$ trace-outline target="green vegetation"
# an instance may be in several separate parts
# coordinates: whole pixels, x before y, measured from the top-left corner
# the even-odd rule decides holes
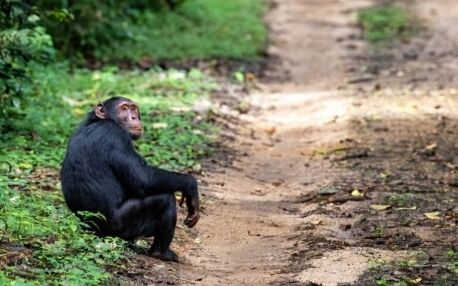
[[[45,192],[36,190],[32,192],[34,182],[24,177],[17,177],[10,182],[6,176],[0,176],[0,185],[2,191],[0,195],[0,235],[2,246],[1,250],[2,256],[0,260],[0,285],[43,285],[47,283],[54,285],[98,285],[110,277],[108,273],[104,271],[104,266],[111,265],[122,256],[125,247],[124,242],[114,238],[100,238],[81,230],[81,222],[63,207],[62,195],[55,191]]]
[[[124,61],[135,61],[146,58],[149,60],[203,58],[207,59],[216,57],[233,58],[255,58],[261,54],[266,43],[267,32],[262,20],[265,8],[264,0],[234,0],[230,1],[220,0],[187,0],[175,1],[155,0],[149,1],[139,0],[133,1],[111,0],[93,1],[89,0],[71,1],[47,0],[25,1],[29,6],[19,6],[20,0],[7,0],[17,4],[17,8],[41,26],[52,36],[56,48],[61,56],[78,62],[91,61],[111,62]],[[172,2],[178,5],[165,5]]]
[[[401,282],[390,283],[390,282],[384,279],[379,279],[381,280],[377,280],[377,282],[376,282],[378,286],[408,286],[409,284],[405,282],[401,281]],[[416,285],[416,283],[414,282],[410,283],[413,285]]]
[[[453,250],[450,250],[447,254],[448,257],[450,262],[448,267],[450,271],[451,272],[458,276],[458,252]]]
[[[14,121],[13,131],[2,134],[0,145],[0,252],[0,286],[16,283],[23,285],[41,285],[48,283],[55,285],[98,285],[111,277],[104,269],[118,260],[126,250],[124,242],[113,238],[99,238],[82,230],[82,223],[65,208],[58,181],[58,169],[65,151],[65,145],[71,133],[84,117],[86,112],[98,102],[112,95],[126,96],[139,102],[146,130],[145,136],[136,143],[141,154],[146,155],[149,162],[166,168],[181,169],[192,168],[201,156],[208,154],[209,134],[213,133],[213,128],[203,121],[196,121],[196,116],[189,108],[197,98],[208,93],[216,85],[197,70],[186,73],[177,71],[121,72],[114,68],[98,71],[78,70],[71,74],[61,65],[56,65],[44,70],[36,68],[33,75],[37,80],[36,91],[30,98],[30,102],[24,109],[24,119]]]
[[[217,57],[232,58],[254,58],[259,56],[264,49],[266,43],[267,31],[261,20],[264,12],[265,7],[262,0],[247,1],[243,0],[188,0],[176,9],[175,13],[144,13],[139,16],[138,23],[131,26],[133,37],[129,40],[121,43],[116,49],[106,51],[106,55],[111,59],[126,60],[133,60],[141,58],[146,58],[154,60],[169,59],[179,59],[194,58],[205,59]]]
[[[142,108],[143,119],[147,133],[138,144],[141,152],[150,152],[153,145],[156,154],[149,159],[155,164],[174,168],[181,167],[190,167],[193,163],[191,155],[176,150],[187,150],[188,145],[199,145],[205,136],[193,129],[207,127],[193,123],[193,113],[189,111],[178,113],[170,112],[169,108],[188,107],[200,96],[204,95],[216,85],[196,70],[187,73],[178,71],[118,72],[116,68],[109,68],[99,71],[78,70],[71,74],[61,65],[55,65],[47,68],[36,68],[32,76],[38,80],[35,86],[36,92],[30,96],[26,106],[21,107],[24,114],[22,119],[15,120],[9,128],[14,131],[2,134],[4,140],[0,144],[2,162],[9,162],[14,168],[23,165],[27,167],[41,166],[46,167],[57,167],[61,162],[66,141],[85,115],[97,102],[114,95],[125,96],[138,102]],[[155,127],[154,123],[166,123],[165,128]],[[202,155],[202,151],[193,149],[197,154]],[[20,152],[27,151],[25,156]],[[62,149],[56,149],[57,145]]]
[[[390,285],[388,281],[384,279],[378,279],[380,280],[376,280],[378,281],[376,282],[378,286],[388,286]]]
[[[440,261],[440,266],[441,270],[434,277],[434,282],[430,281],[431,276],[423,276],[422,269],[431,269],[434,267],[429,264],[429,253],[422,251],[417,251],[404,258],[394,260],[389,262],[377,263],[378,265],[370,271],[370,275],[374,277],[374,282],[380,286],[397,286],[420,285],[450,286],[455,285],[458,278],[458,252],[451,250],[441,255],[436,257],[436,261]],[[397,273],[397,275],[390,275],[390,273]]]
[[[413,197],[413,194],[409,193],[404,193],[402,194],[394,194],[389,196],[384,199],[384,203],[390,205],[392,205],[396,207],[406,207],[410,201]]]
[[[33,13],[32,8],[19,0],[8,0],[0,2],[0,130],[10,121],[16,117],[20,116],[18,110],[20,106],[20,96],[30,88],[30,79],[27,75],[27,65],[34,62],[43,64],[50,62],[54,52],[51,38],[46,32],[44,28],[38,24],[39,17]]]
[[[255,58],[262,52],[266,39],[266,30],[262,22],[264,0],[243,1],[205,0],[139,0],[133,1],[111,0],[94,1],[30,0],[0,0],[0,132],[2,136],[0,143],[0,285],[93,285],[108,284],[112,276],[109,270],[123,257],[130,253],[123,241],[112,238],[100,238],[84,230],[84,224],[67,210],[60,189],[58,175],[68,139],[89,110],[99,102],[111,96],[124,96],[139,102],[146,132],[144,137],[135,143],[138,151],[153,165],[172,170],[200,170],[198,159],[210,153],[208,145],[216,129],[207,121],[207,114],[197,114],[192,111],[193,104],[216,87],[216,83],[198,70],[183,71],[154,69],[147,71],[133,70],[127,71],[105,66],[93,71],[80,67],[87,64],[98,66],[103,63],[150,61],[168,59]]]
[[[45,64],[57,59],[68,61],[72,64],[98,66],[102,63],[151,62],[167,59],[207,59],[218,58],[251,59],[258,57],[263,51],[267,36],[267,32],[262,20],[265,4],[263,0],[246,1],[242,0],[227,1],[221,0],[173,0],[131,1],[113,0],[93,1],[89,0],[75,1],[45,0],[5,0],[0,3],[0,130],[8,128],[12,121],[21,117],[20,106],[26,96],[32,92],[34,78],[30,74],[30,65]]]
[[[406,38],[412,34],[412,19],[408,12],[403,8],[391,5],[383,5],[361,10],[358,14],[358,24],[362,27],[364,34],[364,38],[371,43],[377,43],[384,42],[400,38]]]

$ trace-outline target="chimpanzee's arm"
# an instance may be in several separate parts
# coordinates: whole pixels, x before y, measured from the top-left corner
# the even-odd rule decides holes
[[[192,197],[197,197],[197,182],[193,176],[164,170],[154,167],[148,165],[145,160],[133,150],[112,150],[110,153],[110,165],[115,174],[130,193],[134,196],[141,197],[161,193],[168,193],[177,191],[181,191],[185,196]]]

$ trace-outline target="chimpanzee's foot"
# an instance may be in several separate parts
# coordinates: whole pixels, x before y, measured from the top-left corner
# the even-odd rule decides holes
[[[150,250],[149,253],[150,256],[156,258],[166,261],[170,261],[177,262],[178,264],[179,260],[177,254],[173,251],[169,249],[167,251],[163,252],[158,251],[154,250]]]

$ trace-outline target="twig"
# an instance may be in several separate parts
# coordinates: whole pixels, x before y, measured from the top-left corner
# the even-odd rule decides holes
[[[334,159],[333,161],[342,161],[351,159],[364,158],[368,157],[369,155],[367,151],[368,150],[364,150],[364,151],[352,153],[353,154],[348,154],[343,156],[339,158]]]
[[[184,278],[178,277],[176,277],[177,279],[185,282],[193,284],[198,284],[194,281],[192,281]]]

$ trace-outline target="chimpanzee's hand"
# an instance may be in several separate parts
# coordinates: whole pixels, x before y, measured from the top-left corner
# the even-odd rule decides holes
[[[182,191],[182,195],[181,199],[180,204],[181,207],[186,200],[186,205],[188,210],[188,214],[185,220],[184,219],[184,224],[191,228],[195,226],[198,221],[200,217],[199,210],[199,204],[198,185],[197,180],[193,176],[189,175],[185,175],[187,182],[186,187]]]
[[[186,225],[190,228],[194,227],[197,223],[200,217],[199,211],[199,207],[198,196],[185,196],[183,193],[181,199],[180,203],[180,207],[182,206],[185,201],[186,201],[186,205],[188,209],[188,214],[185,220],[184,219],[184,224]]]

